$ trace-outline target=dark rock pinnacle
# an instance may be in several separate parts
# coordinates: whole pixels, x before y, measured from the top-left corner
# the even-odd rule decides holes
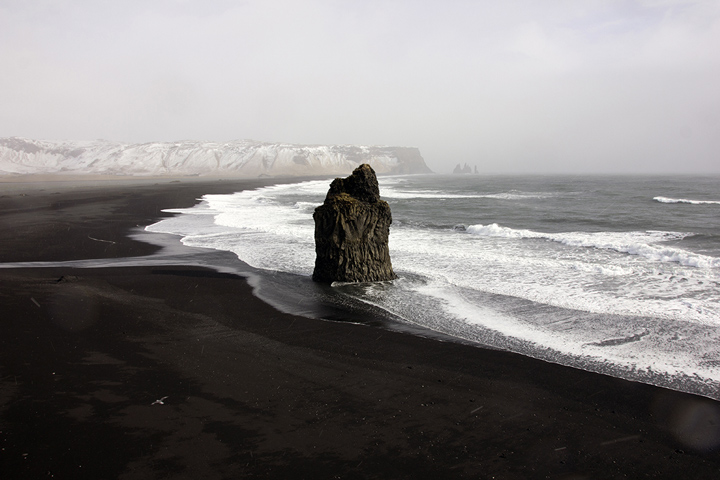
[[[388,203],[380,199],[378,182],[374,171],[369,165],[363,164],[354,170],[351,176],[343,179],[338,177],[332,182],[324,203],[316,208],[313,216],[315,223],[316,258],[313,281],[329,283],[336,282],[367,282],[391,280],[397,278],[392,269],[388,247],[389,227],[392,222],[391,212]]]

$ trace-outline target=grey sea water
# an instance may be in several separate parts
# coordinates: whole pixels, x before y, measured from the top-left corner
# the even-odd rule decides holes
[[[373,284],[334,285],[330,290],[316,287],[309,279],[314,265],[313,209],[323,201],[329,181],[316,181],[274,186],[228,195],[208,195],[192,209],[175,210],[178,215],[147,227],[148,231],[180,235],[185,245],[231,251],[258,273],[268,296],[287,310],[302,314],[307,298],[362,306],[384,312],[400,324],[428,329],[483,346],[510,350],[540,359],[720,399],[720,177],[617,177],[429,175],[380,177],[381,196],[390,203],[393,215],[390,237],[391,258],[399,280]]]

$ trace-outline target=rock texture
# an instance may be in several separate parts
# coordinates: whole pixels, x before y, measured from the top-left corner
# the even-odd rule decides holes
[[[316,259],[313,280],[327,283],[338,282],[367,282],[391,280],[397,278],[392,269],[388,246],[389,228],[392,221],[390,208],[387,202],[380,199],[378,182],[374,170],[367,164],[362,164],[347,178],[337,178],[332,182],[324,203],[316,209],[313,216],[315,223]]]
[[[0,175],[38,174],[109,175],[165,175],[180,176],[195,175],[234,176],[238,177],[332,175],[345,174],[364,163],[370,164],[378,173],[393,174],[431,173],[417,148],[384,146],[272,144],[248,140],[219,143],[192,141],[128,144],[100,140],[94,141],[43,141],[14,137],[0,139]]]

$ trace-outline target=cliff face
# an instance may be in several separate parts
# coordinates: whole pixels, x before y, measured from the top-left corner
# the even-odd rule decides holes
[[[391,280],[397,278],[392,269],[388,248],[389,228],[392,221],[389,204],[380,199],[378,182],[374,171],[369,165],[363,164],[354,171],[350,177],[344,179],[338,178],[332,182],[324,203],[315,210],[313,217],[315,222],[316,262],[312,280],[325,283],[340,282],[367,282]]]
[[[347,174],[363,162],[370,165],[380,174],[431,173],[417,148],[376,146],[337,146],[274,144],[249,141],[238,141],[222,143],[188,141],[167,143],[126,144],[104,141],[74,142],[47,142],[14,137],[0,139],[0,174],[67,174],[90,175],[218,175],[249,177],[263,175],[304,175]]]

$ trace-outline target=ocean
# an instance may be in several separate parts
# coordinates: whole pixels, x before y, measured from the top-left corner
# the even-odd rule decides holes
[[[323,202],[330,180],[277,185],[225,195],[206,195],[194,208],[170,210],[178,214],[147,227],[147,231],[180,235],[184,245],[232,252],[253,271],[257,294],[286,312],[333,319],[333,305],[386,318],[395,328],[473,343],[488,348],[507,350],[551,362],[720,399],[720,177],[415,175],[379,177],[381,197],[389,202],[394,220],[390,232],[390,254],[398,279],[390,282],[325,286],[310,281],[315,259],[313,209]]]

